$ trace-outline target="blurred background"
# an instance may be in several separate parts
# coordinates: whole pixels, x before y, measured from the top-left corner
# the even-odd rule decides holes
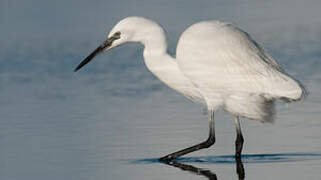
[[[197,1],[175,0],[94,0],[90,1],[78,0],[31,0],[27,1],[9,0],[0,0],[0,178],[4,180],[29,179],[169,179],[203,178],[159,163],[136,164],[132,162],[146,158],[156,158],[205,140],[208,132],[207,117],[200,106],[189,101],[181,95],[165,86],[148,71],[144,64],[142,55],[143,47],[137,44],[129,44],[119,47],[99,56],[79,72],[74,73],[73,68],[106,38],[109,31],[118,21],[128,16],[143,16],[156,21],[166,29],[170,53],[174,56],[177,41],[181,33],[190,25],[198,21],[213,19],[230,22],[245,30],[269,52],[284,68],[287,72],[303,82],[310,93],[305,101],[287,105],[278,104],[278,115],[274,125],[244,120],[242,124],[245,139],[244,154],[284,153],[288,159],[294,158],[290,153],[320,153],[321,125],[321,95],[320,91],[321,75],[321,1],[315,0],[237,0],[201,0]],[[292,162],[256,163],[250,160],[245,165],[246,179],[320,179],[321,159],[304,160],[300,158]],[[216,115],[216,128],[217,142],[212,148],[194,153],[189,156],[210,156],[233,155],[235,134],[232,116],[219,111]],[[208,163],[199,165],[216,173],[219,179],[236,179],[234,163]]]

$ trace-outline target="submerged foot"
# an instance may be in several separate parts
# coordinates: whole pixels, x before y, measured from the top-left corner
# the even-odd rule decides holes
[[[171,156],[171,155],[167,155],[165,156],[160,158],[159,161],[167,163],[173,160],[174,159],[176,158],[174,157]]]
[[[235,159],[239,161],[241,160],[241,153],[236,153],[235,155]]]

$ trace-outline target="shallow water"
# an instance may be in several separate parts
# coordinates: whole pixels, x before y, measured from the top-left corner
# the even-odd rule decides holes
[[[207,137],[207,117],[201,113],[201,109],[196,105],[184,100],[181,96],[166,88],[162,92],[154,93],[139,99],[116,97],[104,98],[95,96],[84,102],[63,99],[63,103],[52,102],[52,100],[22,104],[14,107],[27,111],[16,114],[13,113],[1,122],[0,156],[2,160],[0,173],[3,179],[165,179],[203,179],[208,177],[176,165],[170,165],[158,162],[158,158],[170,152],[198,143]],[[321,136],[320,130],[321,124],[318,112],[305,112],[299,109],[310,106],[308,100],[302,104],[291,104],[289,108],[280,105],[280,111],[276,124],[270,125],[247,120],[242,121],[242,125],[245,139],[243,160],[245,179],[319,179],[321,164],[320,140]],[[234,126],[232,117],[219,111],[216,115],[216,129],[217,141],[215,145],[208,149],[199,151],[178,159],[176,163],[194,167],[201,171],[208,171],[216,175],[218,179],[238,179],[234,157]],[[28,111],[37,112],[31,115]]]
[[[321,81],[320,68],[321,40],[320,36],[321,22],[320,15],[321,1],[304,0],[258,1],[246,0],[238,2],[230,1],[187,1],[183,3],[166,0],[160,2],[143,0],[139,1],[93,1],[87,2],[70,0],[44,1],[33,0],[23,1],[0,2],[1,21],[0,54],[0,180],[30,179],[35,180],[45,179],[49,180],[64,179],[68,180],[109,179],[244,179],[274,180],[298,179],[321,180]],[[241,119],[242,128],[245,141],[242,162],[234,162],[234,150],[235,133],[233,117],[221,111],[215,112],[216,134],[216,142],[212,147],[185,156],[169,164],[159,162],[158,158],[175,151],[198,143],[206,139],[208,134],[208,119],[202,108],[165,86],[146,69],[142,59],[142,47],[132,44],[120,47],[98,57],[79,72],[73,74],[73,70],[79,62],[105,38],[107,32],[119,19],[132,15],[145,16],[156,20],[166,28],[169,38],[169,52],[174,53],[177,39],[182,31],[192,23],[206,19],[218,19],[235,23],[247,31],[267,49],[287,71],[305,84],[310,94],[304,101],[287,105],[277,103],[278,112],[275,124],[262,124],[251,120]]]

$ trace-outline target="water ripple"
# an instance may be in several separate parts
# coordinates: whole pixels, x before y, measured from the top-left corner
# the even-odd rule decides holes
[[[311,160],[321,160],[321,154],[319,153],[277,153],[273,154],[246,154],[242,155],[242,162],[245,163],[265,163],[286,162],[302,161]],[[186,163],[194,163],[215,164],[234,164],[236,163],[234,155],[223,155],[219,156],[209,156],[187,157],[183,157],[175,159],[175,162]],[[160,162],[158,158],[147,158],[145,159],[141,159],[131,160],[128,162],[135,164],[147,164],[158,163]]]

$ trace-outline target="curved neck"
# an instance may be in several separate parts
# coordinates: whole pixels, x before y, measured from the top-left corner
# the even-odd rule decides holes
[[[153,45],[151,46],[145,45],[144,52],[143,54],[145,63],[148,69],[157,76],[158,72],[163,70],[167,68],[172,65],[175,61],[173,57],[167,53],[167,51],[166,46],[161,46]]]
[[[174,58],[170,56],[167,52],[167,42],[166,38],[165,33],[162,27],[157,24],[153,24],[152,26],[146,27],[139,32],[139,37],[135,40],[143,44],[144,48],[144,54],[143,52],[145,63],[149,70],[155,73],[156,69],[158,69],[168,65],[167,61],[172,61]]]
[[[154,27],[153,29],[144,31],[141,39],[139,40],[144,46],[144,55],[145,53],[150,54],[148,53],[152,54],[157,53],[155,54],[167,53],[167,42],[165,33],[161,27]]]

